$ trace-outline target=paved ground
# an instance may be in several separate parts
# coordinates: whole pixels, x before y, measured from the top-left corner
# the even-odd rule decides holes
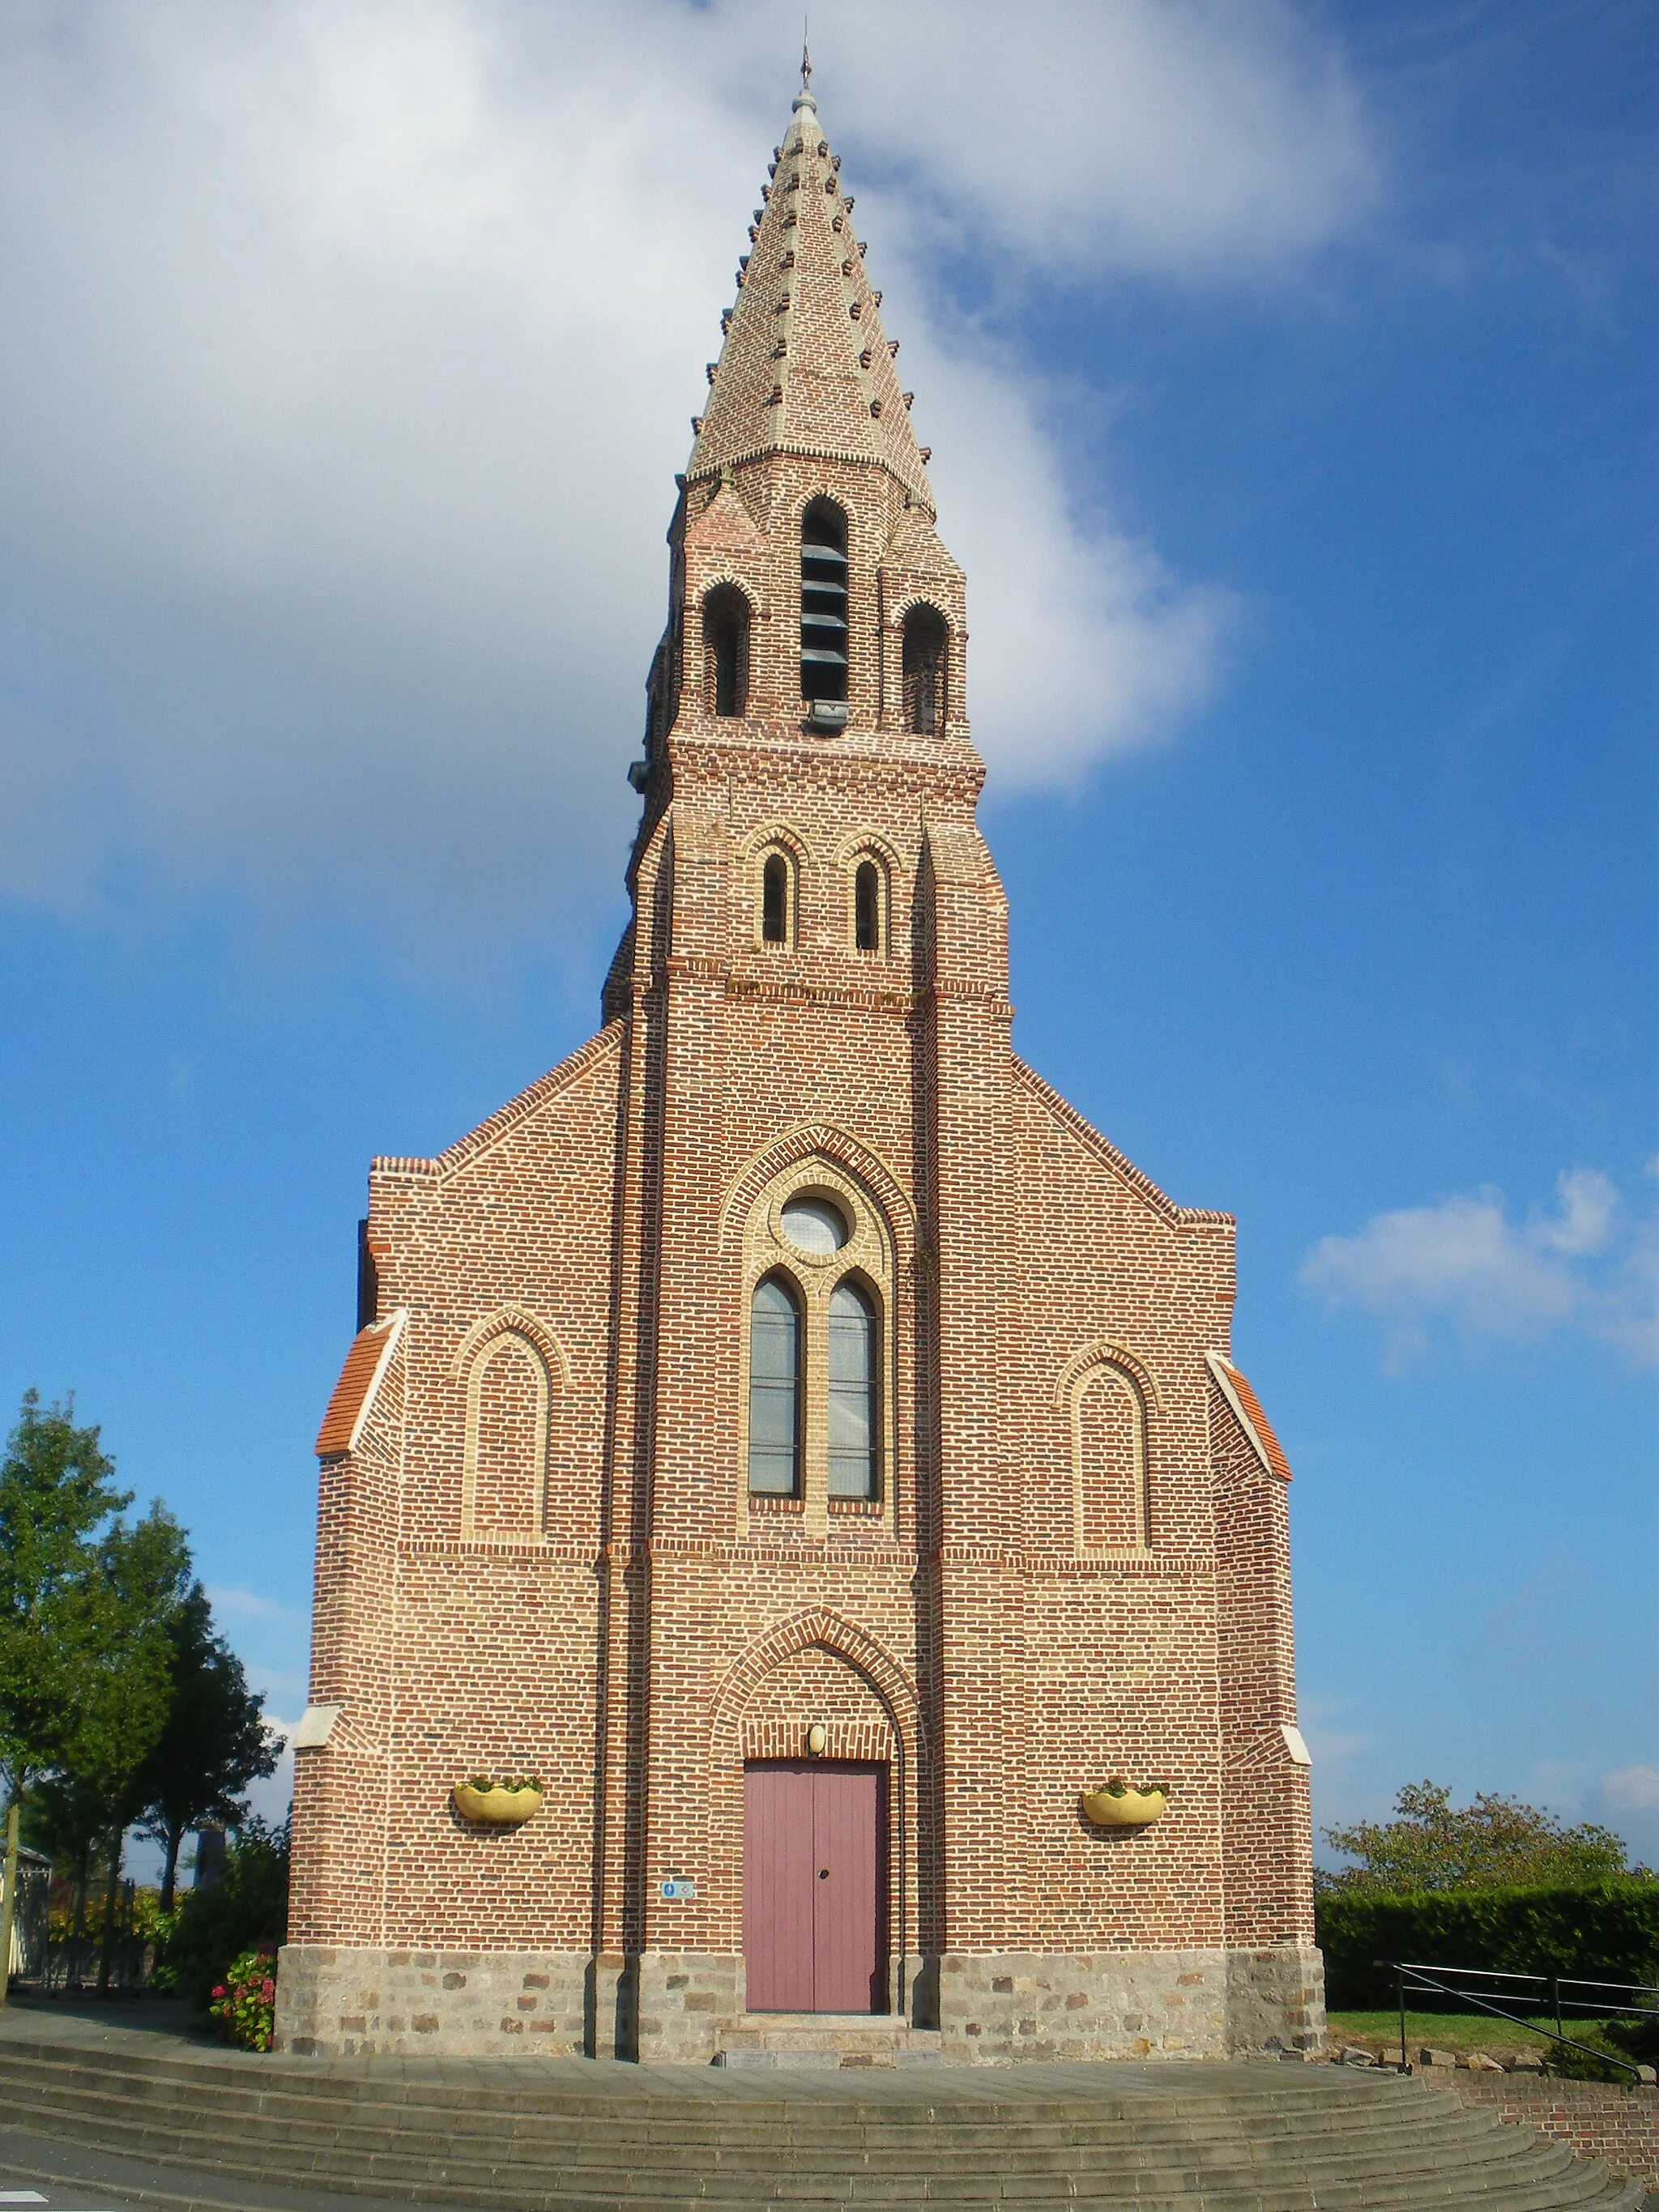
[[[154,1998],[21,1998],[0,2009],[0,2034],[109,2050],[164,2050],[170,2062],[247,2067],[268,2080],[278,2070],[397,2084],[439,2083],[455,2087],[525,2081],[530,2075],[593,2096],[636,2103],[665,2094],[679,2099],[775,2103],[786,2079],[792,2101],[924,2103],[1009,2104],[1097,2093],[1108,2080],[1114,2096],[1166,2098],[1176,2085],[1194,2093],[1237,2084],[1240,2063],[1277,2071],[1279,2062],[1114,2062],[1108,2067],[1085,2062],[990,2067],[928,2067],[912,2070],[722,2069],[704,2064],[617,2063],[565,2057],[405,2057],[314,2058],[241,2052],[222,2046],[181,2001]]]

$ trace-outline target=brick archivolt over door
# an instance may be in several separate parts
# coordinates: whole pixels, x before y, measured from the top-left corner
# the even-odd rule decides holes
[[[916,1950],[916,1831],[918,1765],[924,1744],[915,1686],[900,1662],[870,1634],[826,1607],[815,1607],[772,1628],[752,1644],[726,1676],[714,1699],[710,1736],[708,1830],[704,1861],[711,1870],[710,1899],[717,1917],[713,1941],[737,1949],[742,1940],[741,1861],[745,1759],[805,1757],[807,1729],[819,1722],[827,1732],[823,1756],[836,1759],[886,1761],[890,1766],[890,1866],[892,1949],[901,1956]]]

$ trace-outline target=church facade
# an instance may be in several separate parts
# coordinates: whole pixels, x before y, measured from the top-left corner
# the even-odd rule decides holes
[[[1296,1724],[1285,1456],[1231,1351],[1234,1221],[1173,1203],[1012,1052],[1005,896],[975,817],[984,771],[969,736],[964,577],[939,537],[927,473],[834,155],[805,86],[769,173],[671,528],[671,614],[653,666],[628,929],[591,1042],[436,1159],[377,1158],[360,1252],[360,1328],[323,1423],[312,1698],[297,1739],[291,1929],[278,1974],[278,2042],[296,2051],[574,2053],[703,2062],[754,2045],[769,2018],[853,2014],[971,2061],[1311,2048],[1323,2035],[1305,1753]],[[480,1800],[469,1784],[536,1786]]]

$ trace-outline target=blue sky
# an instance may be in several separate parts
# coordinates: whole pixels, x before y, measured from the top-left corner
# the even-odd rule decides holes
[[[815,88],[845,163],[974,612],[970,709],[992,771],[982,818],[1011,892],[1018,1048],[1177,1199],[1240,1216],[1236,1345],[1291,1455],[1301,1689],[1322,1822],[1378,1810],[1422,1775],[1609,1820],[1659,1861],[1653,1311],[1656,1225],[1651,10],[1619,0],[1122,5],[1026,9],[1016,52],[994,7],[846,8],[815,41]],[[617,933],[645,667],[661,620],[671,487],[792,74],[789,9],[333,0],[249,14],[168,1],[15,14],[0,30],[0,216],[14,276],[0,317],[0,1399],[74,1389],[141,1496],[163,1495],[188,1524],[227,1628],[283,1717],[303,1705],[317,1419],[352,1328],[354,1235],[370,1154],[438,1151],[583,1040]]]

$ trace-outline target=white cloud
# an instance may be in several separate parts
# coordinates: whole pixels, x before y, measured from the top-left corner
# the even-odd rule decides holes
[[[304,1626],[307,1616],[258,1593],[241,1587],[209,1586],[205,1591],[218,1621],[222,1624],[227,1621],[273,1623],[286,1626]]]
[[[691,9],[636,0],[599,10],[516,0],[293,0],[282,9],[223,9],[206,0],[89,1],[0,16],[0,890],[64,912],[233,894],[262,914],[346,913],[392,945],[556,932],[617,878],[635,805],[623,783],[665,594],[663,527],[748,209],[787,105],[794,16],[770,3]],[[935,442],[945,532],[971,572],[979,737],[1000,774],[1062,782],[1164,725],[1212,683],[1229,605],[1079,505],[1031,364],[952,319],[928,253],[943,238],[987,272],[1078,285],[1122,268],[1228,284],[1293,265],[1371,204],[1376,162],[1332,47],[1277,0],[1146,0],[1024,9],[1018,40],[990,5],[877,7],[846,10],[819,58],[826,122],[872,172],[872,255],[890,257],[894,321],[917,366],[918,422]]]
[[[1301,1283],[1334,1309],[1358,1309],[1383,1323],[1395,1358],[1424,1348],[1433,1322],[1448,1323],[1468,1335],[1523,1339],[1570,1325],[1603,1338],[1635,1361],[1651,1358],[1656,1351],[1653,1224],[1629,1219],[1612,1181],[1598,1171],[1579,1169],[1559,1176],[1553,1206],[1535,1209],[1523,1223],[1511,1220],[1498,1191],[1448,1197],[1431,1205],[1376,1215],[1354,1235],[1327,1237],[1308,1255],[1298,1273]]]
[[[1646,1763],[1607,1771],[1598,1778],[1588,1794],[1587,1814],[1624,1837],[1634,1857],[1650,1866],[1659,1866],[1659,1769]]]

